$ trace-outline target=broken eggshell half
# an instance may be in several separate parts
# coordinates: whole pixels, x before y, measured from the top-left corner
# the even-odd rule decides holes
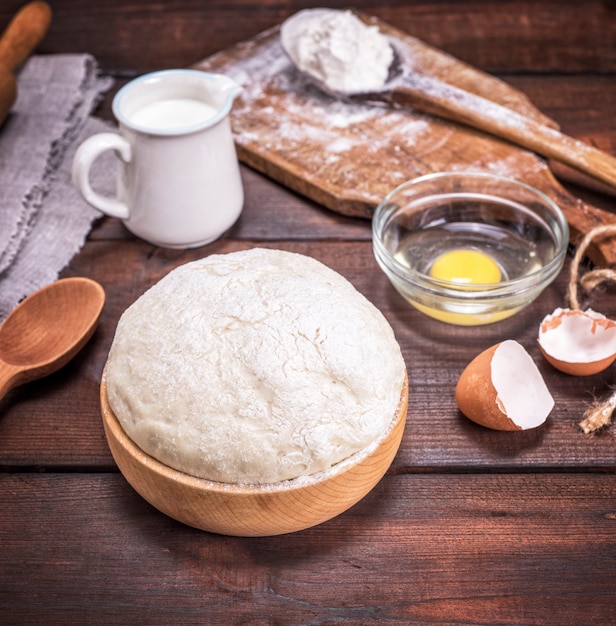
[[[469,419],[483,426],[493,429],[507,431],[525,430],[538,427],[545,422],[554,405],[554,401],[537,367],[528,352],[516,341],[508,340],[488,348],[469,363],[459,378],[455,391],[456,401],[461,412]]]
[[[540,325],[538,336],[539,347],[544,357],[557,369],[568,374],[579,376],[593,375],[609,367],[616,359],[616,322],[593,310],[564,309],[558,308],[551,314],[545,317]]]

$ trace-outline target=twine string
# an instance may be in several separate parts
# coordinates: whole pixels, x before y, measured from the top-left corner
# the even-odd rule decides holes
[[[587,293],[603,283],[609,281],[616,281],[616,270],[609,268],[600,268],[592,270],[579,277],[579,266],[586,250],[592,241],[603,236],[616,234],[616,224],[597,226],[587,233],[578,246],[572,261],[568,289],[568,295],[569,303],[572,309],[579,309],[578,292],[578,281]],[[594,433],[608,426],[612,421],[614,411],[616,407],[616,392],[612,391],[610,397],[606,400],[594,402],[584,414],[584,418],[579,424],[580,429],[587,434]]]
[[[587,292],[605,282],[610,281],[616,282],[616,270],[609,268],[601,268],[589,271],[581,277],[579,277],[579,266],[586,250],[592,241],[603,236],[616,234],[616,224],[597,226],[588,232],[581,241],[577,248],[572,261],[570,271],[570,276],[568,288],[568,298],[571,309],[579,309],[578,290],[578,281]]]

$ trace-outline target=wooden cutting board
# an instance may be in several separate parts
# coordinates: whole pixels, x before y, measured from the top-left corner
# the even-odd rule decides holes
[[[343,103],[323,94],[301,77],[288,60],[279,43],[279,27],[275,28],[197,63],[194,67],[206,71],[223,73],[233,78],[245,88],[232,109],[231,122],[239,158],[244,163],[299,193],[340,214],[370,218],[380,200],[396,186],[409,179],[432,172],[452,170],[479,170],[516,178],[540,189],[558,203],[570,223],[572,243],[598,224],[616,223],[616,215],[591,206],[572,196],[557,182],[543,158],[508,143],[461,125],[409,109],[398,109]],[[436,77],[490,99],[553,127],[558,125],[535,108],[525,95],[503,82],[466,64],[375,18],[363,15],[362,18],[375,24],[394,41],[403,61],[417,73]],[[616,241],[605,239],[591,251],[592,260],[602,265],[616,264]]]

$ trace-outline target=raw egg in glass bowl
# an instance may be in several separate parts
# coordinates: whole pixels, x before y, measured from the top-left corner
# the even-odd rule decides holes
[[[487,173],[462,171],[431,174],[406,182],[389,193],[377,207],[372,224],[374,253],[376,260],[395,288],[410,304],[430,317],[452,324],[472,326],[493,323],[509,317],[529,304],[554,280],[562,268],[567,251],[569,232],[565,217],[556,203],[540,191],[520,181]]]

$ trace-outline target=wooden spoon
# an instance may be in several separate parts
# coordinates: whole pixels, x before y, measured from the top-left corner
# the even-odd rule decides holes
[[[354,93],[338,91],[325,83],[317,76],[301,68],[297,44],[308,22],[321,15],[336,12],[330,9],[308,9],[295,14],[284,22],[281,28],[281,44],[294,66],[320,89],[337,98],[349,101],[407,107],[439,116],[480,130],[570,166],[616,188],[616,158],[541,123],[494,102],[431,76],[426,76],[413,73],[402,64],[394,46],[394,60],[389,70],[389,77],[381,89],[370,93]]]
[[[94,332],[105,302],[104,289],[96,282],[86,278],[76,277],[59,280],[43,288],[24,299],[7,317],[0,326],[0,399],[13,387],[51,374],[67,364],[85,344]]]
[[[45,2],[36,0],[27,4],[18,11],[5,30],[0,39],[0,126],[10,111],[17,97],[17,85],[13,72],[24,61],[40,42],[47,32],[51,19],[51,7]]]

